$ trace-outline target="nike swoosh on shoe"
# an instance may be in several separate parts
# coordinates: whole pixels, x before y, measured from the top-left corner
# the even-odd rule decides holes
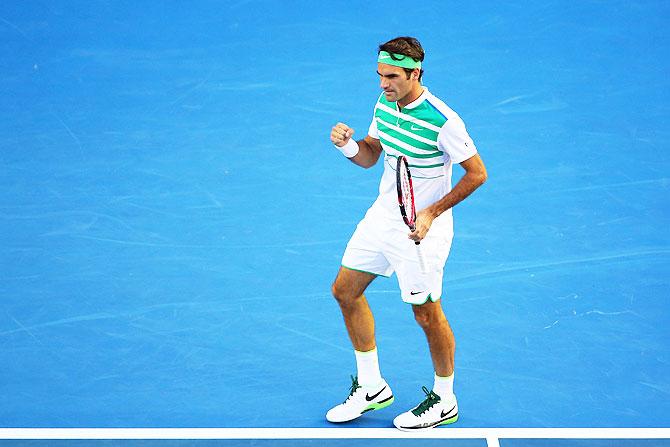
[[[445,413],[443,409],[441,412],[441,418],[445,418],[449,415],[450,415],[452,411],[457,407],[455,406],[447,412]]]
[[[367,401],[371,401],[373,400],[381,394],[386,388],[386,386],[385,386],[378,392],[372,396],[369,396],[366,392],[366,396],[365,397]]]

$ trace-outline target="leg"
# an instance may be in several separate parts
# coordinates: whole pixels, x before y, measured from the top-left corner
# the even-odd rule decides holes
[[[433,302],[429,300],[425,304],[412,306],[417,323],[421,326],[425,333],[427,338],[435,371],[438,376],[446,377],[451,375],[454,370],[455,340],[454,336],[446,317],[442,309],[441,301]]]
[[[413,305],[413,309],[416,320],[425,332],[428,342],[436,375],[445,378],[447,383],[441,382],[444,386],[438,388],[438,377],[432,392],[424,387],[426,398],[419,406],[422,410],[416,414],[411,410],[397,416],[394,420],[394,425],[401,430],[414,431],[426,429],[442,425],[455,423],[458,419],[458,406],[456,397],[453,393],[453,377],[449,378],[454,370],[454,361],[455,343],[453,334],[444,314],[439,300],[434,303],[429,300],[421,305]]]
[[[363,293],[367,287],[377,275],[352,270],[342,266],[332,287],[333,294],[340,306],[348,333],[355,351],[358,374],[357,378],[353,378],[349,396],[344,402],[330,409],[325,416],[328,421],[337,423],[350,421],[359,417],[366,412],[383,409],[394,402],[394,397],[390,387],[381,377],[377,357],[374,330],[374,320],[366,299]]]
[[[341,309],[345,324],[354,349],[361,352],[371,351],[376,348],[374,319],[366,299],[363,293],[367,287],[377,276],[372,274],[341,267],[332,287],[332,292]]]

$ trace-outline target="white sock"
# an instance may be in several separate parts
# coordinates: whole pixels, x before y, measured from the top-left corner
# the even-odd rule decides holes
[[[443,397],[449,396],[453,393],[453,389],[454,373],[447,377],[442,377],[435,374],[434,379],[434,383],[433,390],[438,396]]]
[[[382,382],[378,359],[377,348],[366,352],[355,351],[358,375],[358,381],[361,386],[376,386]]]

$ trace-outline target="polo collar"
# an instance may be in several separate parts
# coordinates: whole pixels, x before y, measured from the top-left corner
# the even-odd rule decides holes
[[[401,109],[412,109],[416,107],[422,103],[426,98],[428,94],[429,93],[427,88],[423,86],[423,91],[419,97],[415,100],[408,104],[404,107]]]

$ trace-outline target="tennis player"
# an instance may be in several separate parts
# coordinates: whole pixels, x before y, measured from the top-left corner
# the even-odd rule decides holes
[[[353,377],[350,392],[345,401],[329,410],[325,416],[329,422],[345,422],[357,418],[366,412],[383,408],[395,400],[391,389],[380,372],[375,335],[374,319],[364,293],[368,285],[378,276],[389,276],[396,273],[403,301],[411,305],[416,321],[425,332],[434,368],[434,383],[431,391],[423,386],[424,398],[416,407],[397,416],[393,423],[398,429],[410,431],[426,429],[458,420],[458,404],[453,390],[455,338],[441,306],[443,270],[450,250],[453,234],[452,208],[483,184],[487,177],[486,169],[460,117],[422,85],[424,50],[417,39],[410,37],[398,37],[379,46],[377,71],[382,92],[376,104],[367,136],[358,142],[353,139],[354,129],[340,122],[332,128],[330,138],[335,147],[354,163],[367,169],[383,157],[384,169],[379,188],[379,195],[355,230],[344,252],[341,267],[332,287],[332,292],[340,307],[356,358],[357,376]],[[417,214],[415,231],[409,231],[400,214],[396,186],[396,160],[401,155],[407,156],[413,181]],[[452,188],[451,180],[453,164],[460,164],[465,173]],[[426,269],[421,269],[414,241],[420,241]]]

